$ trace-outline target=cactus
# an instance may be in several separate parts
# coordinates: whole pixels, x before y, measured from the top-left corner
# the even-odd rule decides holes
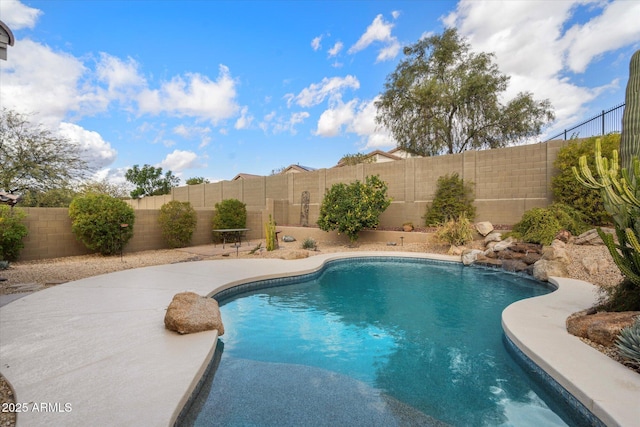
[[[631,59],[629,69],[629,77],[626,89],[625,100],[625,108],[622,120],[622,130],[620,150],[621,160],[621,167],[630,169],[632,165],[632,157],[640,158],[640,49],[634,53]]]
[[[266,247],[267,251],[272,251],[277,248],[276,225],[273,220],[271,215],[269,215],[269,221],[265,225],[265,229]]]
[[[618,153],[614,150],[612,159],[602,158],[600,141],[596,140],[595,161],[597,176],[594,176],[587,165],[585,156],[581,157],[579,162],[580,174],[576,166],[572,168],[575,176],[584,186],[600,190],[606,208],[614,220],[618,244],[615,243],[614,237],[605,233],[598,229],[598,233],[607,247],[614,261],[623,275],[633,283],[636,287],[640,287],[640,163],[637,157],[632,159],[632,168],[628,171],[624,168],[621,172],[618,166]]]
[[[616,343],[616,346],[621,356],[634,362],[640,365],[640,315],[632,325],[622,329]]]

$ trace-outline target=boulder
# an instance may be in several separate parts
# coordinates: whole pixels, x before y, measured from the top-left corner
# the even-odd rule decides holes
[[[603,245],[604,243],[598,234],[596,229],[591,229],[581,234],[574,239],[574,244],[579,245]],[[615,231],[610,228],[601,228],[602,231],[608,234],[611,234],[615,236]]]
[[[482,236],[486,236],[494,230],[494,229],[493,225],[489,222],[487,221],[483,221],[485,222],[479,222],[475,224],[476,228],[476,229]]]
[[[610,346],[614,345],[618,335],[622,329],[633,324],[636,317],[640,315],[640,311],[632,312],[603,312],[592,314],[587,314],[583,312],[577,314],[569,317],[566,322],[567,331],[572,334],[579,337],[586,338],[592,341],[605,346]]]
[[[473,264],[476,260],[478,255],[483,253],[483,252],[477,249],[468,249],[463,251],[462,256],[462,261],[464,265],[468,265]]]
[[[500,242],[502,239],[502,233],[494,231],[494,232],[489,233],[484,239],[484,244],[486,245],[491,242]]]
[[[558,240],[554,240],[550,246],[545,246],[542,250],[542,260],[557,261],[565,264],[569,264],[571,260],[566,250],[564,243]]]
[[[287,235],[286,235],[282,237],[282,241],[285,242],[295,242],[296,240],[293,236]]]
[[[215,299],[201,296],[193,292],[183,292],[175,295],[168,307],[164,319],[165,327],[180,334],[186,334],[217,329],[220,336],[224,334],[224,329],[218,304]]]
[[[524,262],[520,260],[503,259],[502,262],[502,268],[507,271],[514,272],[521,272],[526,271],[528,265]]]
[[[542,249],[542,245],[533,243],[516,242],[511,245],[509,249],[512,251],[526,254],[535,253],[540,254]]]
[[[533,264],[533,276],[537,279],[543,281],[548,281],[549,276],[567,277],[568,273],[566,264],[560,261],[542,259]]]
[[[492,248],[494,252],[499,252],[504,250],[510,247],[514,240],[512,237],[508,237],[508,238],[499,242]]]

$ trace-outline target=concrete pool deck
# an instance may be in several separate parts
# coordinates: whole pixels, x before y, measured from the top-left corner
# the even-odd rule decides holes
[[[67,283],[28,295],[0,308],[0,371],[13,387],[19,408],[26,410],[18,414],[17,426],[46,426],[127,425],[172,426],[209,363],[215,349],[218,332],[212,331],[182,336],[166,330],[163,321],[166,308],[176,293],[189,290],[206,296],[235,285],[261,279],[302,274],[318,270],[326,261],[339,258],[371,256],[404,256],[455,261],[460,258],[416,253],[386,252],[350,252],[325,254],[294,261],[271,259],[230,259],[171,264],[123,271]],[[640,418],[640,377],[566,332],[565,319],[571,313],[591,306],[596,298],[593,285],[569,279],[554,279],[559,289],[551,294],[517,302],[503,312],[503,326],[507,335],[530,358],[544,369],[607,425],[634,426]]]

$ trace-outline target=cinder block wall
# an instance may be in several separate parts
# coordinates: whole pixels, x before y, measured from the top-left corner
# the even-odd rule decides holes
[[[468,151],[460,154],[423,158],[415,158],[384,163],[366,164],[319,170],[306,173],[278,175],[173,188],[170,195],[149,197],[127,201],[136,211],[135,235],[125,248],[126,252],[165,248],[157,221],[158,211],[162,205],[172,200],[189,201],[198,213],[198,225],[191,245],[211,243],[210,225],[216,204],[228,198],[235,198],[247,204],[249,239],[263,238],[263,226],[270,214],[280,226],[300,226],[301,198],[304,190],[310,193],[309,224],[315,224],[319,216],[319,210],[325,191],[334,184],[342,182],[364,181],[367,176],[378,175],[388,184],[388,193],[392,200],[390,207],[381,215],[380,224],[384,227],[400,227],[404,222],[411,221],[417,226],[422,225],[425,212],[435,193],[437,178],[455,172],[468,182],[473,182],[477,220],[509,225],[516,223],[525,211],[535,207],[544,207],[553,201],[550,183],[555,172],[553,164],[558,151],[568,141],[552,141],[545,143],[482,151]],[[24,260],[84,254],[89,253],[71,234],[71,224],[66,209],[40,208],[27,208],[27,224],[30,234],[24,241],[25,247],[19,259]]]

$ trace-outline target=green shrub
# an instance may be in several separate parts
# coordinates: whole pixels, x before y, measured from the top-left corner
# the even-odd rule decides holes
[[[584,220],[586,218],[578,211],[569,206],[559,203],[555,203],[546,208],[535,208],[525,212],[520,222],[514,225],[511,235],[526,242],[533,243],[540,243],[545,245],[549,245],[561,230],[566,230],[575,235],[579,235],[591,228]]]
[[[435,235],[438,240],[457,246],[465,244],[473,240],[474,231],[471,223],[463,213],[456,219],[450,219],[438,228]]]
[[[69,209],[69,215],[72,221],[72,231],[78,240],[91,250],[97,251],[104,255],[116,254],[120,252],[133,235],[133,229],[135,218],[134,210],[123,201],[105,194],[90,193],[83,196],[77,197],[71,202]]]
[[[189,202],[172,201],[165,204],[161,207],[158,219],[164,239],[171,248],[186,247],[190,242],[197,225],[197,215],[195,210]]]
[[[366,183],[356,181],[348,185],[343,183],[334,184],[326,193],[323,199],[317,224],[321,230],[326,231],[336,230],[347,235],[352,244],[357,241],[360,230],[367,228],[376,228],[379,223],[379,216],[392,203],[387,196],[387,184],[376,175],[366,177]]]
[[[313,239],[309,237],[307,237],[302,243],[302,249],[312,250],[316,250],[317,248],[317,242]]]
[[[239,200],[235,199],[227,199],[215,204],[215,213],[212,220],[212,229],[227,229],[246,228],[247,214],[246,205]],[[222,237],[220,233],[213,232],[213,238],[214,242],[222,242]]]
[[[592,228],[587,222],[587,218],[584,214],[568,205],[560,203],[555,203],[546,208],[553,213],[560,224],[561,229],[569,231],[573,235],[577,236]]]
[[[606,209],[600,192],[596,189],[587,188],[577,181],[572,171],[572,167],[578,165],[580,157],[586,156],[589,169],[596,172],[594,150],[596,137],[579,141],[575,140],[559,150],[554,165],[558,173],[550,180],[555,202],[571,206],[584,215],[588,223],[594,225],[610,224],[612,220]],[[620,143],[620,134],[609,134],[601,138],[602,156],[612,158],[613,150],[618,150]]]
[[[12,208],[6,205],[0,205],[0,260],[15,261],[18,257],[20,251],[24,246],[22,240],[28,233],[27,227],[23,224],[26,214],[21,208]]]
[[[476,210],[473,204],[474,199],[473,192],[473,183],[467,182],[460,178],[458,174],[453,174],[439,177],[436,184],[436,190],[433,202],[428,207],[424,217],[426,226],[437,226],[450,220],[458,218],[463,215],[470,221],[474,221]]]
[[[562,227],[556,216],[551,210],[543,208],[535,208],[525,212],[520,222],[513,226],[512,235],[526,242],[533,243],[540,243],[546,245],[551,243]]]

